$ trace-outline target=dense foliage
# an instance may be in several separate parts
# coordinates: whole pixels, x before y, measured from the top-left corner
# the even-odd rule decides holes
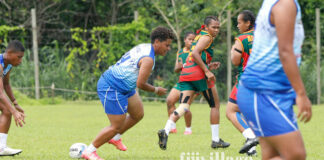
[[[262,2],[258,0],[241,1],[237,0],[168,0],[164,1],[150,0],[133,1],[129,0],[79,0],[75,1],[51,0],[18,0],[14,1],[0,1],[0,48],[3,52],[9,40],[16,39],[21,40],[27,48],[23,63],[12,72],[11,84],[16,87],[34,87],[34,67],[32,51],[32,39],[30,22],[31,18],[30,13],[31,8],[36,8],[37,16],[40,69],[40,86],[50,86],[53,82],[57,88],[65,88],[83,91],[96,91],[96,83],[101,73],[114,63],[128,50],[138,43],[150,43],[149,37],[150,31],[157,26],[167,26],[175,32],[177,38],[172,45],[172,49],[166,57],[157,57],[155,70],[148,82],[171,89],[179,76],[172,72],[175,60],[175,54],[183,43],[183,32],[192,31],[199,28],[205,16],[210,15],[217,15],[221,22],[221,32],[215,40],[215,61],[219,61],[223,64],[216,73],[218,91],[222,100],[226,101],[226,61],[227,57],[226,30],[226,12],[231,10],[232,32],[232,40],[238,33],[236,26],[236,18],[238,13],[245,9],[252,10],[256,15]],[[301,71],[308,93],[314,103],[316,99],[316,49],[315,26],[315,8],[321,8],[321,30],[324,30],[324,0],[299,0],[302,7],[304,25],[306,37],[303,49],[304,53]],[[82,98],[91,99],[96,98],[96,94],[89,96],[77,93],[73,93],[63,97],[77,99]],[[50,96],[50,90],[43,89],[42,96]],[[154,94],[140,92],[144,96],[154,96]],[[136,21],[134,17],[136,11],[139,15]],[[33,96],[33,91],[28,91],[29,96]],[[235,67],[231,75],[236,74]],[[324,39],[322,38],[322,52]],[[324,86],[324,80],[321,85]]]

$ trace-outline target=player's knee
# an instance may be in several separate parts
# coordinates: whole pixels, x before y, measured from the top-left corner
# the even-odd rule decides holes
[[[231,114],[230,113],[226,111],[226,116],[228,120],[231,120]]]
[[[226,109],[226,116],[228,120],[231,120],[231,117],[233,114],[229,108],[228,106]]]
[[[189,111],[189,104],[185,103],[181,103],[178,108],[174,111],[174,115],[177,116],[181,117],[182,116],[188,111]]]
[[[173,108],[174,110],[175,108],[174,107],[175,103],[173,99],[168,97],[166,101],[168,109],[169,110]]]
[[[144,115],[144,112],[140,112],[135,115],[132,115],[132,118],[137,121],[141,121],[139,120],[143,119]]]
[[[121,127],[123,126],[119,125],[115,125],[110,127],[112,133],[113,132],[115,134],[120,133]]]
[[[192,116],[192,114],[190,110],[187,110],[185,113],[186,116]]]

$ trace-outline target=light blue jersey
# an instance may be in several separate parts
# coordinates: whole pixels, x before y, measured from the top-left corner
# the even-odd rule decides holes
[[[123,55],[119,61],[114,65],[110,66],[109,69],[104,72],[102,76],[109,85],[110,86],[120,91],[121,92],[128,92],[133,90],[136,88],[136,84],[139,72],[139,68],[138,64],[141,59],[145,57],[151,57],[153,60],[155,65],[155,53],[152,44],[139,44]],[[152,69],[153,71],[154,66],[154,64]]]
[[[1,66],[3,69],[3,77],[11,70],[12,66],[11,64],[8,64],[6,68],[5,67],[3,55],[4,54],[0,54],[0,62]]]
[[[297,120],[293,110],[296,95],[284,71],[279,57],[278,44],[278,40],[275,26],[270,21],[271,10],[278,0],[264,0],[256,21],[256,29],[254,33],[254,39],[252,51],[246,67],[238,87],[237,102],[240,110],[246,119],[247,123],[257,136],[266,137],[280,135],[299,130],[298,129]],[[304,32],[301,20],[301,10],[297,1],[295,1],[297,11],[293,46],[298,66],[301,61],[301,47],[304,37]]]
[[[256,20],[256,28],[254,34],[254,39],[252,53],[249,58],[244,74],[242,75],[241,82],[245,87],[254,90],[263,91],[261,90],[282,91],[286,91],[292,89],[291,85],[284,71],[279,57],[278,44],[278,40],[276,31],[275,26],[271,24],[270,17],[272,8],[279,0],[264,0]],[[295,0],[297,11],[295,26],[293,48],[296,56],[297,64],[300,65],[301,59],[301,48],[304,38],[304,31],[301,16],[301,10],[297,0]]]

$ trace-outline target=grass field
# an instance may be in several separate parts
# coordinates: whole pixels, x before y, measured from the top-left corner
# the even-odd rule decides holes
[[[203,157],[207,160],[209,160],[211,154],[215,157],[218,151],[221,159],[221,154],[235,158],[241,155],[237,153],[244,141],[242,136],[231,124],[225,117],[225,105],[222,105],[221,110],[220,134],[222,139],[231,143],[231,146],[227,149],[221,149],[215,150],[210,147],[211,139],[209,121],[209,107],[205,104],[194,104],[191,109],[193,114],[193,122],[192,124],[193,134],[188,136],[183,136],[184,126],[184,120],[180,119],[177,124],[178,133],[169,136],[168,150],[164,151],[160,150],[157,144],[157,130],[163,128],[167,119],[166,112],[166,105],[162,103],[144,103],[145,116],[143,120],[137,125],[123,135],[123,142],[129,149],[125,152],[116,150],[112,145],[106,144],[98,150],[98,154],[103,158],[109,160],[175,160],[180,159],[181,154],[195,153],[195,155],[199,154],[199,160]],[[70,159],[68,154],[69,148],[73,143],[80,142],[84,143],[88,145],[101,129],[105,126],[110,125],[99,102],[67,102],[58,105],[32,106],[24,106],[27,115],[25,128],[17,128],[13,123],[8,139],[8,145],[14,148],[19,148],[23,149],[23,153],[18,156],[2,158],[0,159],[6,159],[47,160],[61,160]],[[313,106],[313,118],[310,123],[305,125],[300,123],[299,126],[304,138],[309,160],[324,160],[324,128],[322,122],[324,122],[324,106]],[[260,159],[260,148],[257,147],[259,157],[253,157],[254,160]],[[190,160],[193,160],[191,155]]]

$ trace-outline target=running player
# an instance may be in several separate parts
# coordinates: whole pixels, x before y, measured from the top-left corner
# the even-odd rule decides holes
[[[246,153],[249,155],[256,155],[256,151],[254,146],[257,145],[258,141],[252,130],[247,125],[241,114],[236,101],[237,87],[239,79],[243,72],[248,60],[250,53],[252,50],[253,37],[255,21],[255,17],[253,13],[248,10],[244,10],[238,15],[237,20],[237,27],[241,34],[235,38],[235,43],[232,48],[231,53],[231,59],[233,64],[238,67],[238,73],[236,77],[237,79],[235,85],[234,85],[230,96],[227,104],[226,113],[227,118],[231,121],[234,126],[241,132],[246,139],[246,143],[240,151],[240,153]]]
[[[299,71],[298,67],[301,61],[301,48],[304,38],[304,31],[301,16],[301,9],[297,0],[282,0],[278,1],[270,0],[264,0],[256,21],[256,28],[254,36],[253,50],[241,79],[238,87],[237,100],[240,110],[246,119],[248,124],[259,138],[263,160],[274,159],[297,160],[302,160],[306,159],[306,153],[302,137],[297,125],[297,120],[293,110],[293,106],[296,102],[298,109],[298,117],[301,117],[301,121],[308,122],[311,118],[312,114],[311,103],[306,93]]]
[[[19,41],[15,40],[10,42],[7,47],[4,54],[0,54],[0,99],[1,103],[0,104],[1,115],[0,113],[0,156],[13,156],[18,154],[23,151],[19,149],[13,149],[7,146],[7,142],[8,132],[10,128],[11,120],[12,116],[13,116],[17,127],[18,126],[23,127],[24,123],[25,114],[23,109],[19,106],[17,101],[14,96],[9,82],[10,77],[10,73],[13,66],[18,66],[22,61],[24,54],[25,49]],[[8,97],[10,100],[9,102]]]
[[[155,56],[159,55],[164,56],[170,49],[171,42],[174,37],[174,35],[171,30],[163,27],[159,27],[151,32],[151,44],[139,44],[123,55],[121,59],[114,65],[109,67],[109,69],[104,72],[98,82],[97,87],[98,95],[103,105],[106,114],[110,122],[110,126],[103,128],[97,136],[82,154],[82,158],[90,160],[102,160],[96,153],[97,148],[98,148],[115,136],[117,133],[122,134],[141,120],[144,114],[142,101],[135,89],[137,87],[145,91],[156,93],[158,95],[166,95],[167,90],[161,87],[155,87],[147,83],[147,81],[154,67],[155,61]]]
[[[180,50],[177,54],[177,55],[174,72],[179,73],[181,70],[188,56],[190,49],[191,44],[195,37],[195,34],[192,32],[187,32],[186,34],[185,32],[184,41],[185,45],[183,49]],[[175,109],[175,103],[179,100],[181,89],[180,91],[179,83],[176,83],[174,87],[171,90],[167,98],[168,116],[168,118]],[[185,113],[184,117],[186,125],[185,131],[184,133],[185,135],[189,135],[192,134],[191,125],[192,113],[189,111]],[[177,133],[176,125],[174,122],[174,126],[171,127],[171,129],[170,133]]]
[[[189,101],[197,91],[202,92],[208,103],[211,108],[210,114],[210,118],[212,133],[212,148],[224,148],[229,146],[230,144],[225,142],[219,138],[218,128],[219,126],[219,101],[217,92],[214,84],[216,80],[215,75],[209,70],[218,68],[220,64],[217,62],[210,63],[212,59],[213,55],[213,40],[217,35],[219,31],[220,24],[218,18],[214,16],[209,16],[204,19],[204,24],[197,34],[194,41],[191,46],[190,53],[182,70],[179,81],[180,87],[181,88],[180,103],[179,107],[170,115],[169,119],[166,124],[164,129],[159,130],[158,134],[159,138],[159,145],[161,149],[165,150],[167,147],[167,142],[168,136],[172,126],[183,114],[189,110]],[[208,66],[210,67],[208,70]]]

